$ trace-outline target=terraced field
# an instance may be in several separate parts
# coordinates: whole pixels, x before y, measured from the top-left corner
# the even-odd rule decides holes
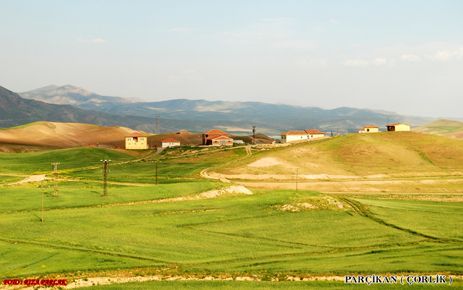
[[[325,141],[269,150],[237,148],[226,150],[173,149],[157,155],[152,152],[141,152],[134,155],[102,149],[84,148],[30,153],[0,154],[0,229],[0,277],[65,277],[80,287],[91,286],[96,289],[269,289],[347,289],[355,287],[338,281],[314,281],[340,279],[347,274],[370,274],[443,273],[457,278],[463,275],[463,207],[461,187],[447,187],[445,192],[428,193],[417,191],[404,195],[392,188],[383,188],[381,192],[348,191],[295,188],[294,179],[253,181],[259,186],[248,186],[249,191],[238,185],[252,183],[241,179],[222,180],[204,177],[200,172],[231,174],[262,158],[282,158],[286,153],[300,150],[310,163],[310,150],[341,146],[339,139]],[[424,176],[410,175],[410,189],[421,185],[423,179],[448,177],[460,178],[460,157],[435,157],[430,153],[432,163],[442,162],[419,171],[421,166],[390,161],[387,166],[397,165],[398,173],[407,174],[410,165]],[[100,159],[112,159],[109,175],[109,195],[102,196]],[[353,161],[337,161],[342,174],[369,174]],[[47,179],[39,182],[12,184],[28,176],[46,174]],[[401,285],[364,285],[364,289],[399,289]],[[61,161],[58,179],[50,173],[50,162]],[[301,172],[305,174],[339,174],[333,170]],[[316,181],[336,188],[338,180],[327,179]],[[284,189],[266,188],[265,184],[288,184]],[[459,143],[452,143],[453,153],[463,151]],[[385,174],[379,170],[384,164],[371,168],[373,174]],[[265,167],[251,168],[255,174],[265,173]],[[428,286],[413,285],[413,289],[428,289]],[[462,287],[459,279],[450,288]],[[448,153],[450,148],[442,146],[437,148]],[[117,276],[119,284],[95,285],[115,282]],[[394,179],[382,176],[381,180]]]

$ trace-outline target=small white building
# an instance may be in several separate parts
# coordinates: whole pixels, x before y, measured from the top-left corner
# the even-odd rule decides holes
[[[379,127],[374,125],[366,125],[362,127],[358,132],[359,133],[375,133],[379,132]]]
[[[283,143],[296,142],[300,141],[304,141],[308,140],[307,136],[308,136],[306,132],[301,130],[292,130],[285,132],[281,133],[281,142]]]
[[[393,124],[388,124],[386,125],[387,131],[410,131],[411,129],[409,125],[402,123],[391,123]]]
[[[307,129],[309,130],[305,130],[306,134],[307,134],[307,138],[308,140],[324,138],[325,137],[325,133],[320,131],[321,130],[315,129]]]
[[[161,139],[161,144],[162,148],[177,147],[181,145],[180,141],[174,138],[166,138],[162,140]]]

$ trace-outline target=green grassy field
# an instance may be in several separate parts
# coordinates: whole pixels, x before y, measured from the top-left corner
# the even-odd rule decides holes
[[[90,287],[93,289],[149,289],[219,289],[284,289],[299,290],[332,289],[338,290],[343,289],[360,289],[379,290],[383,289],[387,290],[394,289],[414,289],[418,290],[427,289],[456,289],[462,287],[463,283],[457,282],[451,286],[447,285],[426,286],[422,285],[405,286],[401,285],[345,285],[340,282],[249,282],[211,281],[207,282],[201,281],[165,281],[159,282],[128,283],[123,285],[111,285]]]
[[[15,277],[57,276],[73,278],[122,275],[205,276],[257,276],[267,282],[203,281],[149,282],[94,287],[98,289],[226,289],[230,288],[249,289],[317,289],[321,288],[348,289],[354,287],[333,282],[269,282],[272,278],[316,276],[356,274],[407,273],[445,273],[455,275],[463,275],[463,202],[428,201],[343,194],[334,195],[312,190],[275,190],[252,188],[253,195],[232,193],[214,198],[206,198],[199,193],[230,186],[213,180],[200,179],[199,172],[203,169],[254,161],[256,156],[246,156],[245,149],[215,150],[182,155],[181,151],[168,151],[160,156],[143,153],[133,155],[103,149],[84,148],[31,153],[0,154],[0,184],[0,229],[0,278]],[[51,161],[61,161],[60,179],[20,185],[7,185],[19,175],[50,173]],[[102,196],[100,159],[111,159],[108,196]],[[440,168],[459,168],[459,159],[449,160],[441,156],[431,160],[444,160]],[[320,146],[344,146],[334,139],[334,145],[325,141],[314,144],[316,149]],[[400,287],[380,285],[368,289],[395,289]],[[155,184],[155,160],[158,160],[158,184]],[[55,184],[59,189],[57,196],[53,190]],[[274,154],[282,154],[283,150],[277,149]],[[288,150],[304,148],[298,145]],[[44,211],[40,210],[43,196]]]

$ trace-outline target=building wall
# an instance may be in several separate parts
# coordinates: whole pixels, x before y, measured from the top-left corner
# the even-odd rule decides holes
[[[395,131],[410,131],[410,126],[405,124],[399,124],[395,126]]]
[[[359,130],[359,133],[375,133],[379,132],[379,128],[364,128],[361,130]]]
[[[147,137],[126,137],[125,142],[125,148],[129,150],[140,150],[147,149],[149,148],[148,143]]]
[[[303,134],[305,135],[282,135],[282,142],[292,142],[303,141],[308,139],[307,135]]]
[[[180,146],[180,142],[162,142],[162,148],[173,147]]]
[[[233,140],[231,139],[228,139],[224,140],[212,140],[212,144],[210,145],[215,146],[233,146]]]
[[[310,139],[317,139],[324,138],[325,136],[325,134],[309,134],[307,138]]]
[[[388,126],[388,131],[410,131],[410,126],[405,124],[399,124],[392,126]],[[390,129],[390,127],[393,127],[393,130]]]

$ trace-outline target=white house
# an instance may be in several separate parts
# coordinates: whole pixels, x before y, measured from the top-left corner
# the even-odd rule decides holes
[[[161,144],[162,148],[176,147],[181,145],[180,141],[174,138],[166,138],[162,140],[161,139]]]
[[[301,130],[292,130],[285,132],[281,133],[281,142],[284,143],[295,142],[300,141],[304,141],[308,140],[308,136],[306,132]]]
[[[315,129],[307,129],[309,130],[305,130],[306,134],[307,134],[307,138],[308,140],[324,138],[325,137],[325,133],[320,131],[321,130]]]
[[[379,127],[374,125],[366,125],[362,127],[358,132],[359,133],[375,133],[379,132]]]

